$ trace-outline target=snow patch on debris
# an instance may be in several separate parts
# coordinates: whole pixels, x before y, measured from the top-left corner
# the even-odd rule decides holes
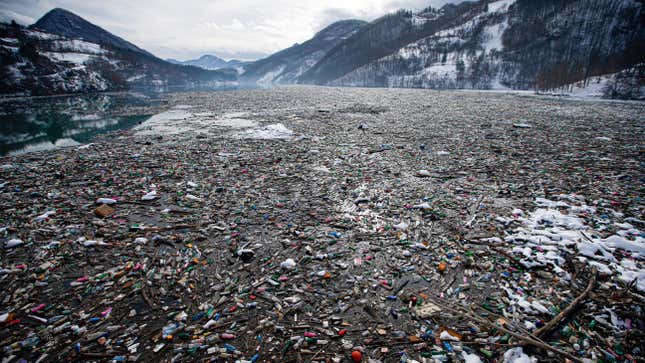
[[[513,348],[505,352],[503,358],[503,363],[536,363],[537,359],[533,357],[529,356],[523,352],[523,347],[516,347],[518,348]]]
[[[504,224],[520,223],[518,227],[505,237],[505,241],[514,245],[512,252],[523,257],[520,261],[527,268],[539,266],[552,266],[555,273],[566,279],[570,277],[561,267],[565,262],[564,254],[575,255],[578,260],[598,269],[602,273],[615,276],[619,281],[628,284],[636,280],[637,290],[645,291],[645,269],[643,265],[645,258],[645,234],[626,221],[621,213],[599,213],[597,208],[586,204],[583,197],[567,195],[560,195],[553,200],[538,197],[535,202],[538,208],[531,212],[514,213],[512,218],[497,218]]]
[[[258,126],[258,122],[252,120],[246,119],[247,113],[239,112],[234,113],[226,113],[220,118],[217,119],[212,123],[217,126],[235,128],[249,128]]]
[[[475,354],[467,354],[466,352],[462,352],[462,358],[464,359],[464,363],[482,363],[481,359]]]
[[[259,122],[245,118],[246,113],[227,113],[219,117],[214,117],[212,113],[193,113],[188,106],[177,105],[172,109],[153,116],[143,123],[134,128],[138,135],[180,135],[184,134],[187,136],[197,133],[203,134],[208,133],[216,135],[222,133],[222,128],[227,129],[247,129],[258,127]],[[273,125],[268,125],[269,130],[262,134],[257,138],[270,138],[269,132],[273,132],[276,136],[278,131]],[[261,128],[260,132],[265,128]],[[253,136],[249,134],[248,137]]]
[[[271,124],[260,128],[256,128],[237,133],[233,135],[234,138],[249,139],[261,139],[265,140],[276,139],[289,139],[293,137],[293,131],[289,129],[281,123]]]
[[[178,106],[172,109],[152,116],[147,120],[134,128],[138,135],[164,135],[181,133],[187,131],[189,131],[178,122],[193,117],[192,113]]]
[[[345,199],[336,209],[339,219],[344,220],[350,220],[355,223],[355,228],[359,231],[365,233],[371,233],[382,232],[387,225],[393,221],[389,221],[376,210],[372,209],[369,203],[360,203],[370,201],[376,198],[377,191],[370,189],[367,184],[363,183],[353,190],[350,195],[357,197],[354,199]]]

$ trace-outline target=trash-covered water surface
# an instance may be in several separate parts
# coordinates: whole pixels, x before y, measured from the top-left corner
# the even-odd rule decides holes
[[[45,361],[432,362],[643,361],[644,240],[643,199],[644,104],[562,100],[514,94],[416,90],[291,87],[268,90],[168,94],[150,119],[133,128],[97,137],[91,144],[0,158],[0,346],[4,362]]]

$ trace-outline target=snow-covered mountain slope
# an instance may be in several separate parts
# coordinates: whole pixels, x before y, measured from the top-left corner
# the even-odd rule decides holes
[[[234,69],[240,74],[244,72],[244,67],[251,62],[242,61],[235,59],[227,61],[223,59],[213,55],[204,55],[197,59],[193,59],[185,61],[179,61],[175,59],[166,59],[166,61],[174,64],[195,66],[204,69],[211,70],[226,69],[224,68]]]
[[[271,83],[293,83],[304,73],[315,64],[332,48],[358,31],[367,22],[356,20],[344,20],[332,24],[320,31],[311,39],[301,44],[297,44],[289,48],[283,50],[270,56],[247,65],[241,80],[249,82],[257,82],[262,84]]]
[[[545,95],[566,96],[577,98],[589,99],[600,98],[613,98],[631,100],[645,100],[645,63],[643,63],[613,74],[602,75],[593,77],[545,91],[540,93]]]
[[[83,92],[112,91],[136,88],[179,86],[214,86],[236,81],[237,75],[235,71],[210,71],[190,66],[174,65],[140,51],[115,47],[114,43],[103,44],[23,27],[16,24],[0,24],[0,94],[48,95],[53,94]]]
[[[488,62],[486,70],[480,68],[486,60],[496,59],[497,55],[503,50],[502,35],[508,27],[508,12],[515,0],[500,0],[474,9],[462,15],[457,25],[443,29],[401,48],[394,53],[358,68],[331,82],[336,85],[405,87],[440,88],[497,88],[501,86],[496,77],[500,65],[498,61]]]
[[[98,65],[107,60],[108,51],[97,44],[75,39],[71,39],[58,35],[25,29],[14,28],[4,25],[0,25],[0,57],[2,61],[0,87],[0,93],[50,94],[95,91],[121,90],[126,88],[126,83],[121,80],[111,78],[107,73],[101,72]]]
[[[332,80],[322,79],[322,83],[347,86],[367,86],[498,89],[547,89],[571,83],[594,76],[613,73],[645,61],[645,31],[643,27],[643,2],[631,0],[550,0],[541,1],[519,0],[478,1],[469,11],[462,13],[457,24],[443,28],[426,37],[410,43],[390,54],[356,68]]]
[[[44,15],[35,23],[29,27],[33,29],[49,33],[60,35],[68,38],[79,39],[94,43],[101,44],[114,48],[132,51],[150,56],[154,55],[121,38],[89,22],[75,14],[64,9],[59,8],[55,8]]]
[[[402,10],[395,13],[386,15],[366,25],[354,34],[330,50],[322,59],[299,78],[299,83],[327,84],[354,70],[395,52],[405,45],[430,35],[440,30],[459,25],[469,18],[475,15],[481,6],[474,2],[465,1],[459,4],[447,4],[440,9],[428,8],[417,13]]]

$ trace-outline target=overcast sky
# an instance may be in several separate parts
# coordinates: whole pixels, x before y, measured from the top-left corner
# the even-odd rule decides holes
[[[9,21],[13,19],[22,24],[31,24],[48,11],[56,7],[67,9],[162,58],[176,58],[182,60],[198,57],[203,54],[213,54],[226,58],[255,59],[309,39],[320,29],[337,20],[352,18],[372,20],[384,14],[401,8],[420,9],[430,6],[437,7],[449,2],[459,2],[455,0],[0,0],[0,21]]]

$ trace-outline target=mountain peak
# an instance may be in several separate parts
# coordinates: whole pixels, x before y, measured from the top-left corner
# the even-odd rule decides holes
[[[188,65],[198,67],[204,69],[210,70],[214,70],[226,68],[237,68],[244,67],[248,62],[239,61],[234,59],[227,61],[217,56],[209,54],[205,54],[196,59],[194,59],[183,61],[179,61],[175,59],[170,58],[165,60],[171,63],[182,65]]]
[[[42,20],[42,18],[51,17],[61,17],[59,16],[74,17],[79,18],[81,17],[63,8],[54,8],[41,17]]]
[[[354,19],[347,19],[343,20],[337,21],[327,26],[321,30],[316,33],[313,38],[335,37],[340,34],[344,34],[350,31],[358,28],[368,23],[365,21]]]
[[[208,54],[207,54],[200,56],[199,60],[219,60],[223,61],[223,59],[217,56],[212,55]]]
[[[39,29],[51,33],[61,35],[66,37],[80,39],[114,48],[131,51],[154,57],[152,54],[121,38],[100,27],[93,24],[68,10],[61,8],[54,8],[41,17],[37,22],[29,27],[33,29]]]

